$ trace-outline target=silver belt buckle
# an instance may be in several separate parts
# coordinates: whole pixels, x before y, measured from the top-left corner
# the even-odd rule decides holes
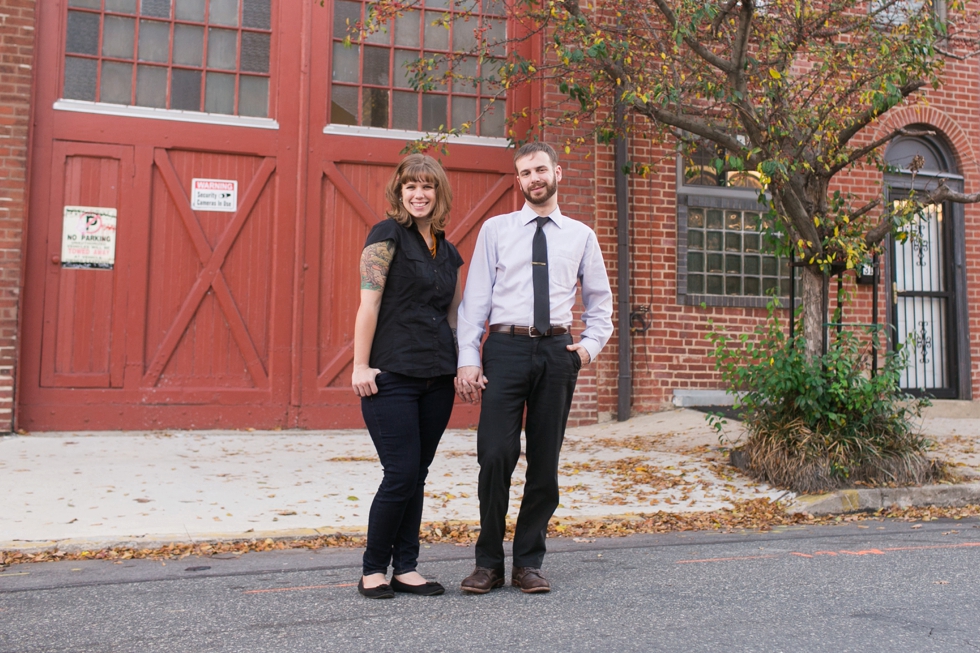
[[[544,336],[544,334],[539,334],[537,335],[533,334],[534,326],[533,328],[533,325],[527,327],[527,335],[532,338],[539,338]]]

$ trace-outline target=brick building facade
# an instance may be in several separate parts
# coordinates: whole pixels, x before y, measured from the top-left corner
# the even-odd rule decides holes
[[[464,108],[483,101],[478,92],[449,94],[441,106],[410,95],[395,77],[369,82],[355,59],[349,79],[338,73],[337,16],[358,11],[356,2],[298,3],[245,0],[231,18],[171,14],[171,3],[91,0],[0,0],[0,251],[0,430],[65,428],[356,427],[359,414],[347,391],[350,333],[357,292],[351,275],[367,224],[383,210],[378,192],[408,137],[424,128],[434,105],[448,122],[445,103]],[[747,224],[754,211],[751,192],[728,193],[685,185],[671,149],[637,140],[629,142],[629,159],[659,162],[652,175],[629,178],[629,305],[637,330],[630,336],[633,414],[664,409],[678,392],[719,389],[705,337],[709,321],[734,334],[749,331],[765,316],[763,288],[788,282],[778,263],[758,251]],[[950,161],[948,172],[967,193],[980,191],[980,64],[974,59],[950,64],[945,87],[928,93],[928,101],[892,111],[874,130],[904,125],[929,125]],[[450,145],[444,159],[457,199],[451,235],[468,255],[482,219],[518,205],[500,123],[487,121],[477,138]],[[613,149],[595,143],[562,155],[561,210],[595,228],[616,295],[618,271]],[[956,340],[922,357],[957,349],[960,383],[953,396],[970,400],[980,389],[980,205],[950,210],[957,229],[949,238],[963,253]],[[120,262],[115,273],[55,268],[62,205],[98,202],[120,208]],[[130,53],[107,46],[111,29],[140,24],[191,36],[207,28],[265,51],[258,59],[223,62],[204,51],[191,63],[166,50],[154,69],[144,63],[140,33],[121,38]],[[585,424],[617,417],[619,330],[601,356],[580,375],[571,424]],[[238,179],[239,204],[253,202],[250,215],[200,213],[183,207],[191,177]],[[881,180],[877,169],[847,175],[846,189],[873,195]],[[555,88],[522,90],[515,101],[548,107],[563,101]],[[379,97],[416,102],[417,122],[406,128]],[[872,290],[849,279],[855,293],[854,320],[869,322]],[[143,97],[142,71],[160,75],[167,93],[155,99]],[[881,321],[888,321],[894,300],[887,272],[878,287]],[[423,28],[414,43],[376,42],[397,54],[431,37]],[[103,36],[91,45],[71,31],[84,23]],[[711,271],[709,259],[725,253],[739,268]],[[557,144],[578,135],[556,127],[542,137]],[[228,104],[217,94],[222,75],[233,77]],[[98,69],[90,90],[70,75]],[[104,318],[105,342],[84,335]],[[112,88],[106,80],[122,69],[131,78]],[[322,43],[311,35],[334,29],[334,45]],[[458,411],[457,424],[472,423],[473,412]],[[717,251],[696,238],[719,238]],[[178,80],[197,79],[189,95]],[[734,219],[741,227],[701,223]],[[239,239],[223,240],[232,225]]]
[[[23,242],[28,200],[28,151],[31,108],[35,34],[35,0],[3,0],[0,4],[0,262],[0,380],[0,432],[12,429],[14,413],[15,380],[18,356],[18,315],[22,282]]]

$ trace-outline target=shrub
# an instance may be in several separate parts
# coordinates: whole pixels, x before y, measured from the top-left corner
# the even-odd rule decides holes
[[[787,338],[774,315],[779,302],[771,301],[767,322],[755,329],[755,339],[746,333],[734,339],[716,330],[712,324],[708,339],[712,342],[714,363],[736,400],[735,407],[740,413],[749,436],[740,450],[746,471],[756,479],[798,492],[818,492],[853,485],[914,485],[933,480],[945,474],[941,465],[924,455],[932,444],[918,433],[916,424],[929,400],[898,391],[899,379],[907,360],[904,352],[886,354],[883,367],[871,376],[868,361],[869,345],[850,332],[835,334],[824,356],[807,361],[802,338]],[[870,332],[870,343],[877,343],[878,332]],[[720,432],[721,424],[716,416],[712,421]]]

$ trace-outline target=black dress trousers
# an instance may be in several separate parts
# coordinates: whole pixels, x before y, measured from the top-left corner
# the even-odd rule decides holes
[[[527,410],[525,430],[527,477],[516,527],[513,562],[516,567],[540,567],[544,558],[547,525],[559,503],[558,464],[566,424],[581,363],[578,353],[565,348],[572,343],[571,335],[532,337],[491,332],[483,347],[483,368],[488,381],[483,396],[477,439],[480,469],[479,488],[481,530],[476,546],[476,565],[502,570],[504,563],[503,541],[511,478],[521,452],[520,435],[525,406]]]

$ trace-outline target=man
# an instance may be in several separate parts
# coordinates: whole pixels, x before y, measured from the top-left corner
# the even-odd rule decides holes
[[[563,176],[554,149],[536,141],[519,148],[515,155],[516,176],[527,202],[520,211],[491,218],[482,227],[470,265],[463,301],[459,308],[457,392],[466,401],[482,403],[477,437],[481,530],[476,547],[476,568],[461,584],[461,590],[481,595],[504,584],[504,558],[503,541],[511,478],[520,454],[521,419],[527,411],[525,428],[527,476],[514,539],[512,584],[526,593],[550,592],[550,584],[541,573],[547,526],[560,500],[557,474],[560,451],[579,369],[592,361],[612,335],[612,295],[595,233],[588,227],[561,214],[556,189]],[[569,331],[578,282],[581,282],[585,329],[575,344]],[[481,362],[480,343],[487,321],[490,327]]]

